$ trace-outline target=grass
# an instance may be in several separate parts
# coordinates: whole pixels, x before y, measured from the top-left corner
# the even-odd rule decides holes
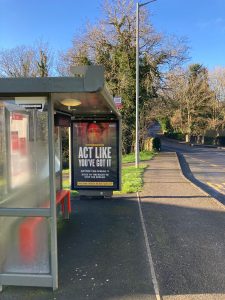
[[[71,176],[70,175],[69,169],[63,169],[63,175]]]
[[[121,194],[134,193],[140,191],[141,191],[143,184],[143,175],[144,171],[147,166],[146,164],[140,164],[138,169],[134,166],[122,166],[122,190],[120,191],[115,191],[114,194]],[[141,152],[140,153],[140,160],[142,161],[146,161],[152,159],[152,157],[157,153],[153,151],[143,151]],[[65,169],[67,170],[63,170],[64,179],[63,182],[63,188],[66,189],[70,189],[70,185],[69,178],[67,178],[69,175],[69,169]],[[132,154],[124,155],[122,159],[123,164],[126,163],[134,163],[135,161],[135,153],[130,153]],[[75,195],[80,194],[76,191],[72,191],[72,194]]]
[[[142,180],[144,169],[148,166],[145,164],[141,165],[140,164],[138,169],[134,166],[130,166],[124,167],[122,169],[122,189],[123,190],[114,192],[114,194],[122,194],[133,193],[141,190],[141,189],[143,185],[143,180]],[[70,182],[64,175],[63,184],[63,189],[69,190],[70,188]],[[73,196],[80,194],[76,191],[71,191],[72,195],[75,195]],[[63,174],[69,174],[69,170],[63,170]]]
[[[152,159],[152,158],[155,154],[155,152],[153,151],[141,151],[140,154],[140,161],[144,161]],[[131,154],[123,155],[122,159],[122,163],[130,163],[135,162],[135,153],[129,153]]]
[[[62,186],[63,184],[63,189],[68,190],[70,190],[70,182],[69,175],[70,177],[69,170],[70,169],[64,169],[62,173],[63,173],[63,181]],[[75,196],[79,194],[77,191],[73,190],[71,190],[71,196]]]
[[[148,166],[145,164],[141,165],[140,164],[138,169],[134,166],[122,166],[122,190],[118,192],[113,192],[116,194],[123,194],[132,193],[136,192],[141,191],[143,184],[143,177],[144,169]],[[146,161],[152,159],[156,153],[155,151],[141,151],[140,154],[140,161]],[[129,153],[131,154],[123,155],[122,159],[122,163],[124,164],[129,163],[134,163],[135,161],[135,153]]]
[[[142,164],[144,165],[139,165],[139,169],[134,166],[123,167],[122,170],[122,187],[121,191],[117,191],[113,193],[115,194],[121,194],[134,193],[140,191],[141,191],[143,184],[143,175],[144,171],[147,166],[146,164]]]

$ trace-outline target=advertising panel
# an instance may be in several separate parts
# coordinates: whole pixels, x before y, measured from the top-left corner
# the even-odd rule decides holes
[[[75,121],[72,125],[72,169],[72,189],[106,189],[115,190],[119,188],[119,179],[118,172],[119,168],[118,133],[118,121]]]

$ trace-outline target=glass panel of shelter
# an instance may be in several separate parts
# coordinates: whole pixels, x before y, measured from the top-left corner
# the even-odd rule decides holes
[[[1,104],[0,109],[0,207],[45,208],[50,206],[49,169],[48,136],[48,113],[47,108],[41,112],[35,109],[31,110],[26,110],[15,104],[14,100],[0,101]],[[56,186],[57,190],[62,189],[61,135],[59,127],[54,127],[55,154]],[[18,195],[20,200],[18,202]]]
[[[15,100],[13,99],[0,100],[0,210],[3,208],[50,208],[49,164],[48,133],[48,109],[46,104],[44,110],[32,109],[27,109],[16,104]],[[0,273],[16,272],[17,273],[29,273],[50,274],[50,226],[49,219],[45,217],[30,217],[0,216],[0,251],[1,255],[0,264]],[[55,132],[56,155],[55,161],[57,176],[60,177],[61,162],[60,151],[60,140],[59,131],[56,127]],[[57,180],[60,184],[61,177]]]

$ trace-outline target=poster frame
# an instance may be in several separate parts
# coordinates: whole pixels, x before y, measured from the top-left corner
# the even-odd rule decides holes
[[[83,191],[85,190],[94,191],[101,190],[116,191],[120,190],[120,140],[119,142],[120,136],[120,123],[118,119],[86,119],[88,120],[82,119],[78,119],[76,120],[72,120],[71,125],[71,177],[71,190]],[[76,175],[74,156],[74,126],[75,123],[94,123],[92,122],[99,123],[115,123],[116,125],[116,166],[117,170],[116,175],[116,183],[113,187],[109,186],[89,186],[87,185],[79,187],[75,185],[74,179]]]

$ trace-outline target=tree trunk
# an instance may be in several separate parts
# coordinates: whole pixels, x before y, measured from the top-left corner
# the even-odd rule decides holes
[[[201,140],[201,144],[204,144],[205,140],[205,136],[203,135],[202,134]]]
[[[185,136],[185,140],[188,144],[190,141],[190,134],[188,133],[187,132]]]

